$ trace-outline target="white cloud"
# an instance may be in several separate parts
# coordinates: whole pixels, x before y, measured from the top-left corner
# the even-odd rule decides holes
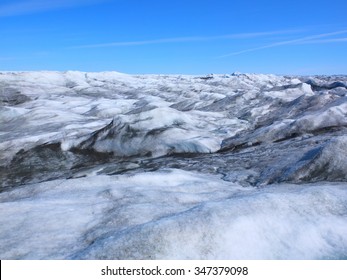
[[[70,47],[74,49],[87,48],[96,48],[109,47],[132,46],[144,45],[157,44],[169,43],[190,42],[196,42],[217,40],[226,39],[236,39],[251,38],[260,37],[283,34],[301,32],[301,30],[283,30],[279,31],[261,32],[245,33],[241,33],[224,35],[214,36],[198,36],[184,37],[164,38],[151,40],[133,41],[129,41],[115,42],[96,44],[92,44],[76,46]]]
[[[336,38],[328,39],[316,40],[312,40],[304,42],[304,44],[319,44],[332,43],[347,42],[347,38],[345,37],[343,38]]]
[[[87,5],[94,4],[106,1],[107,0],[47,0],[22,0],[20,1],[14,1],[11,3],[4,4],[0,4],[0,17],[5,17],[16,16],[20,15],[29,14],[65,8],[69,8],[77,6],[82,6]]]
[[[13,60],[16,58],[10,57],[0,57],[0,61],[6,61]]]

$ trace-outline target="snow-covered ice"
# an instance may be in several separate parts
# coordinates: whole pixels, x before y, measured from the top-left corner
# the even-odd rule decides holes
[[[90,73],[69,71],[65,72],[0,72],[0,259],[347,259],[347,76],[294,77],[269,75],[241,74],[197,76],[175,75],[130,75],[114,72]]]

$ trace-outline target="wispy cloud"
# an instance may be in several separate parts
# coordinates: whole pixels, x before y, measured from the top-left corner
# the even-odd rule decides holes
[[[0,17],[8,17],[41,12],[65,8],[69,8],[77,6],[83,6],[108,1],[106,0],[22,0],[18,1],[18,0],[11,3],[4,4],[0,4]]]
[[[16,58],[12,57],[0,57],[0,61],[6,61],[13,60]]]
[[[347,38],[345,37],[341,38],[336,38],[328,39],[316,40],[312,40],[304,42],[304,44],[317,44],[334,43],[347,42]]]
[[[328,33],[324,33],[316,35],[308,36],[296,39],[284,41],[277,42],[270,44],[254,48],[246,49],[240,51],[234,52],[217,57],[219,58],[223,58],[242,54],[257,51],[259,50],[273,48],[286,45],[305,44],[319,43],[340,42],[344,42],[346,38],[334,38],[322,40],[317,40],[317,39],[334,36],[337,35],[346,34],[347,30],[342,30],[340,31],[332,32]]]
[[[91,44],[75,46],[70,47],[70,49],[96,48],[112,47],[131,46],[147,45],[156,44],[173,43],[196,42],[209,41],[227,39],[241,39],[261,37],[279,35],[302,32],[302,30],[282,30],[278,31],[261,32],[245,33],[240,33],[223,35],[213,36],[197,36],[183,37],[165,38],[149,40],[131,41],[125,41],[115,42],[96,44]]]

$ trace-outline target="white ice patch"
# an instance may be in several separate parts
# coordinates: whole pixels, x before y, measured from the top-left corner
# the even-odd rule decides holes
[[[0,223],[7,226],[0,228],[0,259],[62,259],[66,258],[113,259],[301,259],[332,259],[347,258],[347,191],[346,184],[302,185],[278,185],[265,189],[243,188],[236,184],[227,183],[214,176],[210,176],[176,170],[164,170],[159,172],[141,173],[131,176],[98,176],[69,180],[58,180],[24,187],[0,194]]]
[[[347,103],[342,103],[342,104],[330,107],[331,108],[325,108],[317,112],[307,114],[295,121],[295,126],[302,130],[311,131],[327,127],[331,127],[346,126],[347,124]]]
[[[307,96],[313,95],[313,90],[312,92],[311,86],[305,83],[301,83],[298,88],[290,88],[285,90],[277,91],[273,91],[265,92],[265,95],[273,98],[277,98],[287,102],[291,101],[303,95],[309,95]]]
[[[9,107],[5,106],[1,106],[0,109],[0,122],[7,122],[16,118],[18,118],[26,114],[29,110],[22,108]]]

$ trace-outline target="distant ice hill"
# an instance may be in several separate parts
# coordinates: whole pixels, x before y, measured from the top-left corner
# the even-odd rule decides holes
[[[115,72],[90,73],[69,71],[65,72],[0,72],[0,225],[0,259],[22,259],[41,258],[140,259],[181,258],[206,259],[220,258],[249,259],[304,259],[347,258],[347,76],[283,76],[235,73],[222,75],[190,76],[184,75],[128,75]]]

